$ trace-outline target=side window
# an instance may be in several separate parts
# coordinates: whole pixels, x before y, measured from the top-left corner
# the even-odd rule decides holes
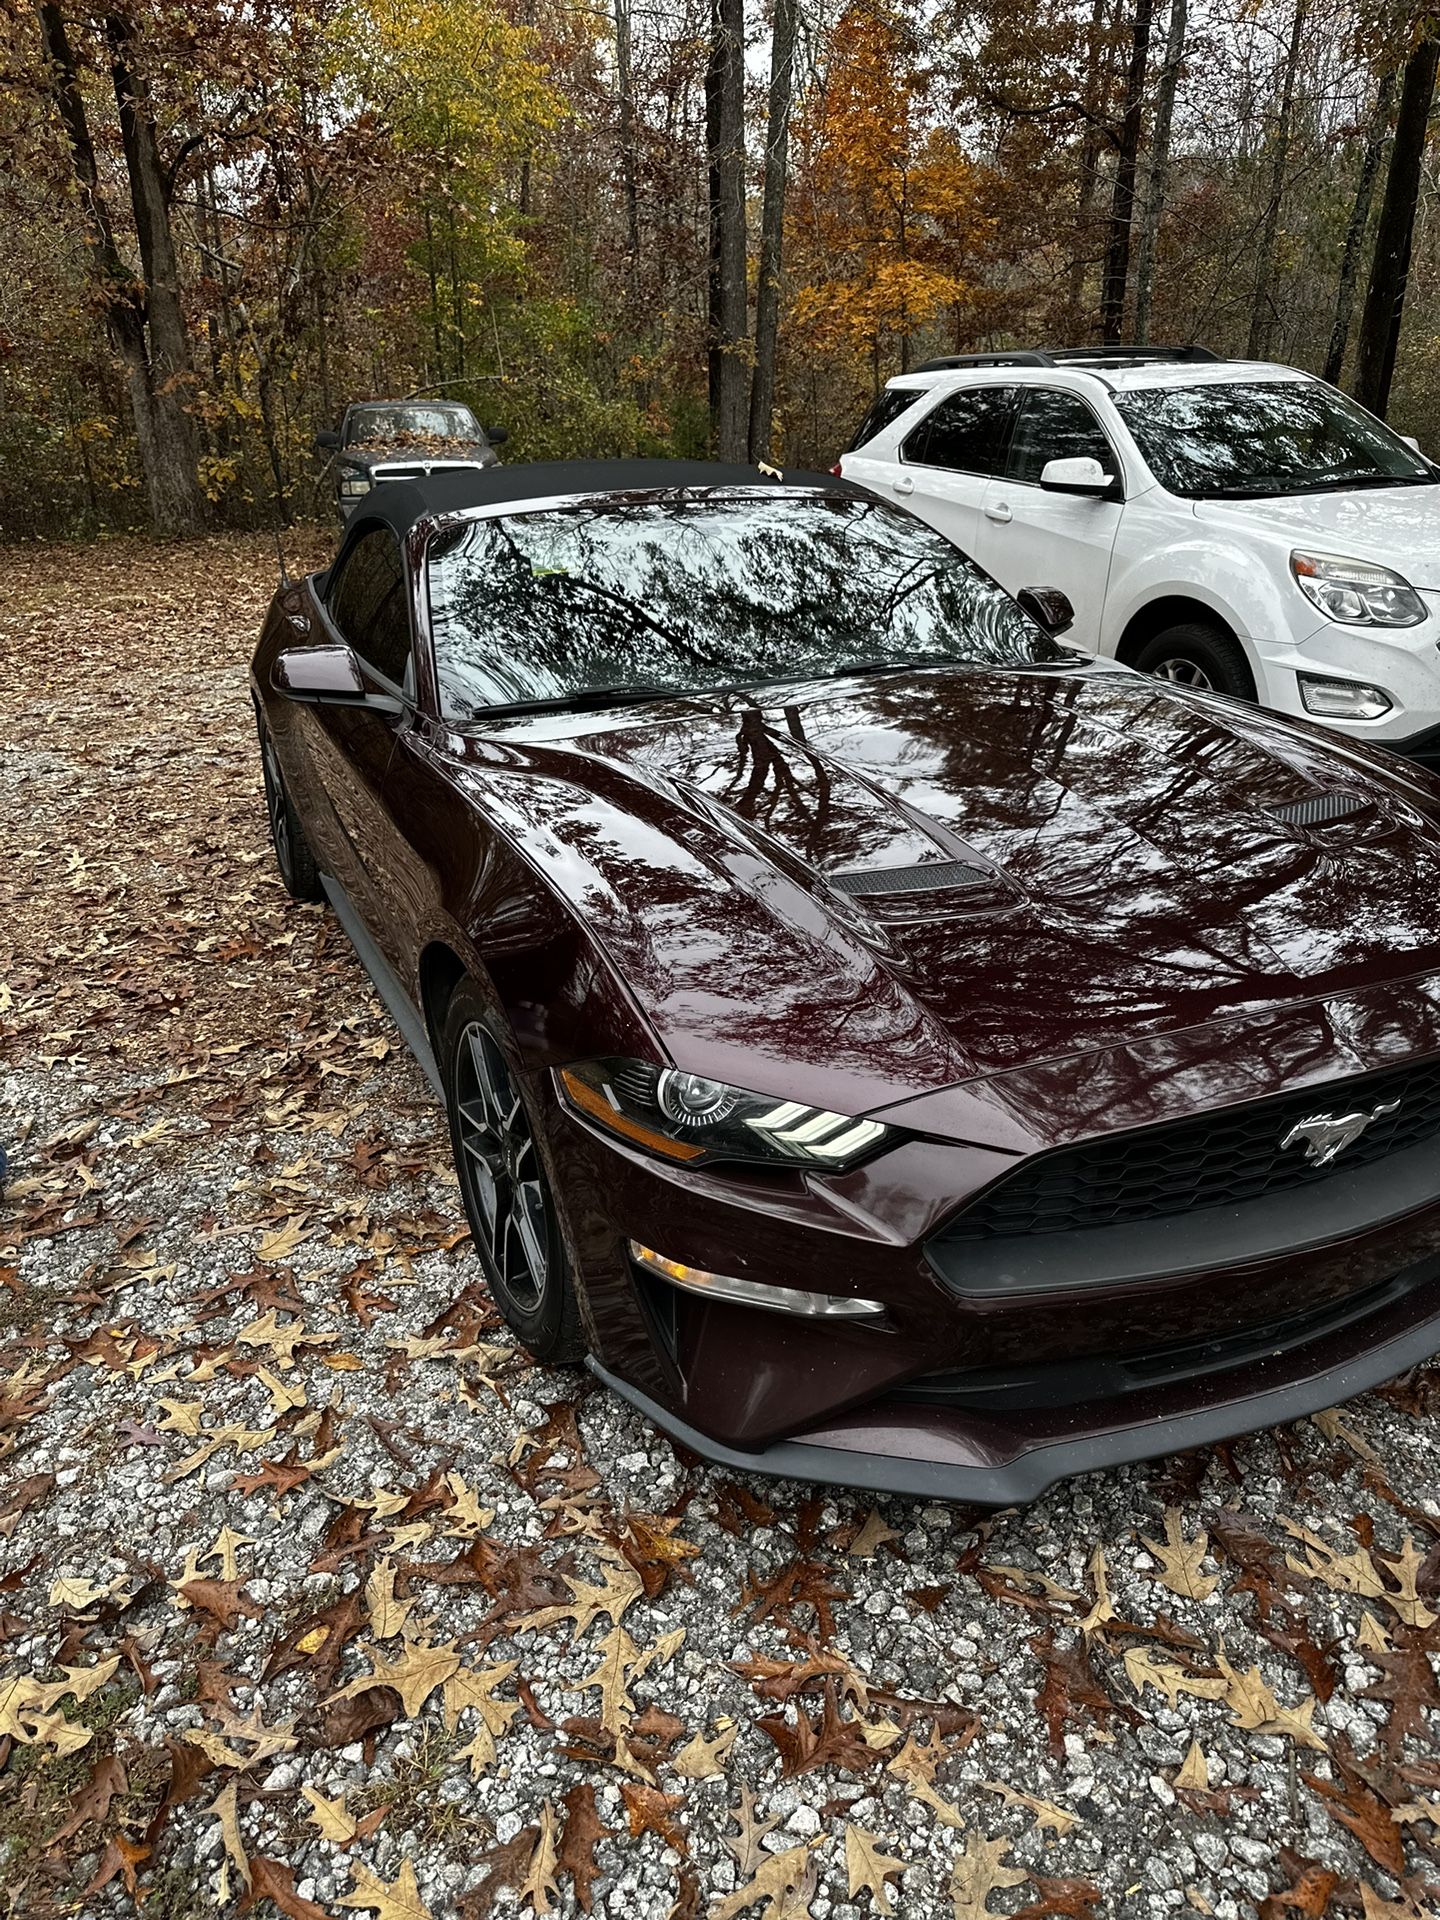
[[[1002,470],[1018,395],[1015,387],[986,387],[965,388],[952,394],[931,411],[904,443],[902,454],[907,461],[974,475],[992,475]]]
[[[852,453],[867,444],[921,399],[924,392],[921,388],[887,388],[879,394],[865,414],[846,450]]]
[[[1014,481],[1038,484],[1044,466],[1053,459],[1089,456],[1095,458],[1112,476],[1119,471],[1116,458],[1103,431],[1089,406],[1077,395],[1053,389],[1034,389],[1027,394],[1012,445],[1009,474]]]
[[[393,535],[387,529],[377,529],[364,536],[352,550],[329,593],[329,610],[336,627],[355,651],[374,670],[397,685],[405,685],[412,650],[403,569]]]

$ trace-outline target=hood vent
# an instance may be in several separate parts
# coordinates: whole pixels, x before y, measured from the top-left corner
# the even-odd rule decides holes
[[[1313,794],[1303,799],[1266,809],[1271,816],[1284,824],[1305,827],[1328,825],[1353,817],[1369,810],[1369,803],[1352,795],[1336,792]]]
[[[832,872],[825,877],[838,890],[853,897],[908,895],[982,886],[990,883],[993,877],[988,871],[959,861],[935,861],[907,867]]]

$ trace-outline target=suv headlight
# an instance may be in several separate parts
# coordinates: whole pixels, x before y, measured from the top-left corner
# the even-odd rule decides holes
[[[1400,574],[1381,566],[1341,556],[1294,551],[1289,557],[1292,573],[1303,594],[1327,617],[1341,623],[1394,628],[1411,627],[1425,619],[1427,610],[1416,590]]]
[[[682,1164],[734,1161],[833,1171],[848,1169],[897,1136],[895,1130],[881,1123],[754,1093],[676,1069],[624,1058],[590,1062],[558,1070],[556,1077],[562,1096],[575,1111],[626,1141]]]
[[[359,498],[371,491],[371,483],[368,477],[353,474],[342,479],[340,485],[340,492],[343,497]]]

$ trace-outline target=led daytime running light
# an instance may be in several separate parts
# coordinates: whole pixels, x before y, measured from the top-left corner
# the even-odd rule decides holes
[[[801,1317],[834,1319],[870,1317],[884,1312],[883,1302],[855,1296],[842,1296],[791,1288],[724,1275],[675,1261],[631,1239],[628,1246],[635,1264],[680,1288],[699,1295]]]

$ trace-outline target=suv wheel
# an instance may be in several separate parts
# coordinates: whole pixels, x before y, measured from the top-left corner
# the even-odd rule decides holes
[[[1249,664],[1238,642],[1230,634],[1201,622],[1185,622],[1163,630],[1147,643],[1133,662],[1137,670],[1152,677],[1203,690],[1210,690],[1253,702],[1257,693]]]
[[[448,1006],[440,1048],[455,1163],[473,1243],[491,1293],[503,1318],[537,1360],[554,1365],[580,1360],[586,1348],[538,1129],[497,1025],[470,981],[460,982]]]
[[[324,898],[319,871],[298,816],[287,794],[272,738],[263,720],[257,715],[266,805],[272,843],[282,880],[293,899],[304,902],[318,902]]]

